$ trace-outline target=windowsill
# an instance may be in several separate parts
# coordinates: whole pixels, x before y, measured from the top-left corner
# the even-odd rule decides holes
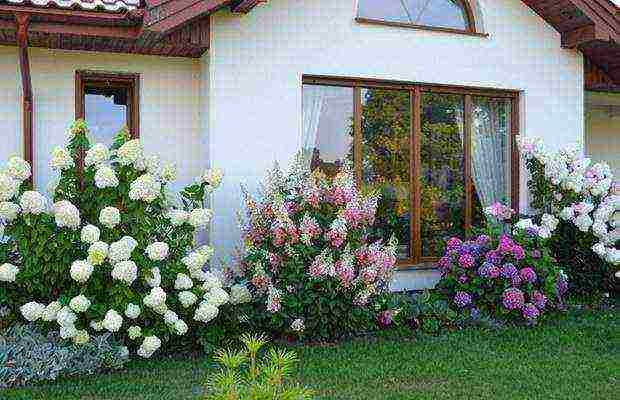
[[[419,263],[415,264],[409,261],[404,260],[400,261],[397,261],[396,266],[396,271],[414,271],[437,270],[437,263],[438,259],[433,261],[420,261]]]
[[[481,33],[456,29],[428,26],[388,21],[371,19],[362,17],[356,17],[355,21],[362,24],[369,24],[403,28],[421,30],[440,32],[462,35],[478,37],[485,38],[490,36],[486,33]]]

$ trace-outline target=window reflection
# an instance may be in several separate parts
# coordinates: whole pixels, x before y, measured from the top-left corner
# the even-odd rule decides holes
[[[359,5],[358,16],[360,17],[391,22],[406,23],[414,25],[448,28],[452,29],[465,30],[469,28],[468,18],[461,0],[385,0],[381,1],[373,0],[360,0]]]
[[[128,112],[129,90],[125,87],[107,87],[103,88],[91,86],[86,86],[84,92],[84,104],[85,118],[88,123],[91,136],[94,143],[98,143],[111,144],[116,133],[124,127],[128,125]]]

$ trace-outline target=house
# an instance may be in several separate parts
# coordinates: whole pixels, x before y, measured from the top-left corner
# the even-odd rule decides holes
[[[210,164],[226,171],[225,183],[212,201],[216,216],[212,229],[213,246],[226,256],[239,239],[234,215],[240,206],[240,182],[253,190],[266,169],[276,160],[285,162],[301,150],[313,167],[333,172],[347,159],[352,160],[361,184],[383,193],[378,220],[384,233],[394,233],[400,240],[400,265],[409,271],[400,274],[395,287],[430,286],[437,275],[432,268],[441,240],[481,221],[483,206],[500,199],[524,210],[527,206],[526,178],[515,147],[516,135],[540,136],[554,148],[580,140],[593,158],[608,160],[620,176],[620,6],[613,0],[130,0],[0,0],[0,117],[3,135],[0,158],[19,152],[34,165],[34,185],[43,192],[52,179],[48,166],[50,148],[64,142],[64,131],[71,119],[86,117],[96,141],[109,142],[116,129],[127,124],[133,135],[142,139],[147,150],[179,165],[179,188]]]

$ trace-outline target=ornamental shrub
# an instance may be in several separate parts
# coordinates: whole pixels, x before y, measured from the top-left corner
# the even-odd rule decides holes
[[[310,172],[299,157],[287,175],[283,174],[277,165],[268,174],[257,197],[253,197],[245,191],[246,218],[242,227],[245,248],[239,268],[235,272],[239,280],[247,283],[255,296],[256,307],[248,312],[254,322],[278,335],[319,339],[331,339],[353,334],[376,327],[372,304],[377,296],[387,291],[394,270],[396,249],[395,243],[368,242],[367,235],[373,223],[377,204],[377,195],[359,193],[348,165],[332,179],[318,171]]]
[[[553,215],[562,221],[556,234],[551,239],[550,244],[559,262],[567,271],[570,281],[570,289],[573,294],[586,297],[593,297],[612,290],[615,271],[620,263],[620,188],[614,188],[614,178],[608,165],[604,163],[592,164],[591,160],[582,156],[579,148],[571,147],[555,152],[548,151],[539,139],[520,138],[519,143],[521,153],[525,160],[530,176],[528,186],[532,195],[532,206],[536,209]]]
[[[563,297],[567,288],[567,279],[540,233],[549,227],[536,227],[529,221],[517,223],[513,234],[501,233],[497,227],[473,239],[464,241],[455,237],[448,241],[445,254],[438,263],[442,277],[436,289],[450,302],[450,306],[464,316],[472,320],[478,320],[485,317],[501,320],[534,324],[550,311],[563,308]]]
[[[132,140],[126,131],[120,131],[110,149],[102,144],[91,144],[85,122],[77,121],[70,127],[67,148],[58,147],[52,151],[51,167],[60,173],[57,186],[53,190],[51,208],[45,196],[29,189],[30,165],[14,156],[0,176],[0,214],[7,238],[0,246],[0,303],[8,305],[14,316],[19,315],[47,330],[58,330],[61,338],[70,339],[77,345],[88,343],[91,336],[104,330],[112,333],[140,356],[149,358],[165,341],[178,346],[212,342],[214,333],[222,334],[222,328],[212,321],[221,313],[228,316],[232,303],[246,301],[247,297],[231,297],[218,276],[204,267],[214,252],[208,245],[193,249],[196,231],[208,227],[212,211],[203,208],[204,197],[220,185],[221,173],[209,170],[194,184],[185,188],[177,200],[165,186],[176,177],[173,165],[160,165],[158,158],[144,155],[140,140]]]

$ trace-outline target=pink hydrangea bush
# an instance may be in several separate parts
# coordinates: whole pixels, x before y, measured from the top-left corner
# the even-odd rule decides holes
[[[375,324],[376,317],[370,307],[379,294],[385,293],[392,277],[396,260],[395,243],[369,242],[367,238],[369,229],[374,223],[377,200],[376,195],[359,193],[352,173],[347,167],[331,179],[320,172],[310,172],[299,160],[294,163],[289,174],[284,176],[277,165],[268,173],[259,196],[255,198],[245,191],[246,218],[242,225],[244,252],[238,269],[234,271],[239,279],[247,282],[258,301],[255,318],[261,321],[275,334],[301,336],[309,338],[333,338],[352,334],[366,329]]]
[[[448,241],[445,253],[438,263],[442,277],[437,287],[438,291],[450,301],[453,309],[458,310],[461,315],[474,318],[485,316],[497,319],[535,324],[546,313],[552,310],[563,309],[563,298],[567,289],[567,278],[552,256],[544,240],[536,230],[516,228],[513,235],[493,233],[480,235],[473,239],[464,241],[455,237]]]

